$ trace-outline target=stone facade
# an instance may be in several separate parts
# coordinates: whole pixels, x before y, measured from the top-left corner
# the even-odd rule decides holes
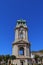
[[[15,39],[12,45],[12,55],[15,55],[16,56],[16,60],[13,60],[13,64],[22,65],[26,65],[30,64],[31,65],[30,61],[31,63],[31,53],[30,46],[31,46],[29,41],[28,40],[28,29],[26,23],[26,21],[24,20],[17,20],[17,24],[15,30]]]

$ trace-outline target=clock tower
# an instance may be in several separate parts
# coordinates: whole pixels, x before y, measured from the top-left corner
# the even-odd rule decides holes
[[[15,55],[16,56],[16,60],[13,60],[13,64],[22,65],[28,65],[29,64],[30,65],[31,57],[31,53],[30,46],[31,46],[29,41],[28,40],[28,28],[26,24],[26,20],[17,20],[17,24],[15,30],[15,39],[12,45],[12,55]]]

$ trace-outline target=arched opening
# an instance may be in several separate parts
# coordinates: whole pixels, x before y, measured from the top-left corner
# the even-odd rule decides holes
[[[25,48],[21,47],[19,49],[19,55],[24,55],[24,49]]]

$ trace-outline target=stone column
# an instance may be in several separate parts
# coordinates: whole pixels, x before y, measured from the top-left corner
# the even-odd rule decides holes
[[[32,61],[30,59],[29,61],[29,65],[32,65]]]
[[[18,30],[16,28],[15,33],[15,41],[19,40],[18,39]]]
[[[28,65],[27,60],[26,58],[25,63],[25,65]]]
[[[26,58],[26,45],[24,48],[24,54]]]
[[[21,65],[20,60],[18,60],[17,65]]]
[[[12,55],[18,56],[18,49],[17,45],[14,45],[13,49],[12,52],[13,50]]]
[[[25,31],[23,31],[23,38],[25,41]]]
[[[26,30],[26,41],[28,41],[28,34]]]

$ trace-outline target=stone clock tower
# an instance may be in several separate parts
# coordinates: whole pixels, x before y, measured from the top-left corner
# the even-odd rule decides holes
[[[15,64],[20,65],[28,65],[29,64],[30,65],[31,56],[30,43],[28,40],[28,29],[26,23],[26,21],[24,20],[17,20],[17,24],[15,30],[15,39],[12,45],[12,55],[15,55],[16,56],[16,60],[13,60],[13,64],[14,64],[17,65]]]

